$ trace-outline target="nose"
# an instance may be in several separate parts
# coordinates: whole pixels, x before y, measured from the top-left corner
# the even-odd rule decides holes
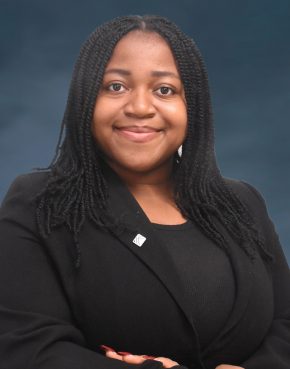
[[[155,108],[153,102],[153,97],[151,92],[147,90],[143,89],[136,89],[131,92],[129,99],[124,107],[124,114],[130,117],[141,118],[150,118],[154,116],[155,114]]]

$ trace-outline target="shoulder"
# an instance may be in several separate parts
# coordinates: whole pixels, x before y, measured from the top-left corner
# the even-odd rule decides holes
[[[250,214],[256,225],[264,235],[268,234],[269,230],[269,225],[272,229],[273,224],[269,216],[267,207],[264,199],[262,195],[259,190],[252,185],[242,180],[233,179],[229,178],[223,178],[226,184],[243,204],[246,208]]]
[[[224,182],[226,183],[227,187],[231,189],[236,196],[246,205],[253,215],[258,215],[267,214],[267,207],[264,199],[262,195],[257,188],[250,184],[244,181],[230,178],[224,178]]]
[[[33,198],[43,189],[47,182],[49,175],[50,171],[43,171],[39,172],[34,172],[18,175],[12,182],[6,194],[2,203],[3,207],[9,199],[16,197],[19,198],[23,198],[29,200]]]
[[[11,184],[4,198],[0,208],[0,219],[20,219],[18,218],[24,219],[28,213],[32,215],[32,210],[35,209],[35,198],[40,191],[44,188],[47,182],[49,175],[50,171],[42,171],[40,172],[35,172],[24,174],[17,176]]]
[[[279,237],[276,231],[275,226],[269,215],[267,207],[264,199],[260,192],[253,186],[246,182],[241,180],[237,180],[226,178],[224,178],[226,185],[233,191],[249,212],[256,226],[258,231],[263,237],[265,241],[268,250],[275,252],[275,249],[280,248]]]

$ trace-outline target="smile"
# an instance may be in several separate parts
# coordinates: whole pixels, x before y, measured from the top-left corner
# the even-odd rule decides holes
[[[148,142],[152,140],[160,135],[161,129],[156,129],[151,127],[143,126],[145,127],[133,126],[127,126],[125,127],[115,127],[114,130],[120,137],[127,139],[133,142],[136,142],[141,143]]]

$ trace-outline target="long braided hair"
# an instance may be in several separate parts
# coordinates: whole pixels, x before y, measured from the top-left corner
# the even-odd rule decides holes
[[[258,233],[251,215],[246,206],[226,184],[218,169],[214,151],[214,136],[207,73],[200,53],[193,40],[184,34],[174,23],[163,17],[144,15],[119,17],[100,26],[91,34],[82,47],[74,69],[60,136],[54,159],[48,167],[50,174],[46,185],[37,197],[38,204],[36,214],[40,234],[45,237],[56,227],[65,224],[73,234],[76,250],[75,266],[80,267],[80,249],[78,237],[85,220],[90,219],[96,226],[108,229],[115,226],[116,222],[107,211],[107,190],[106,181],[102,171],[102,161],[91,132],[91,125],[95,103],[106,66],[118,41],[130,31],[156,32],[167,42],[175,58],[184,87],[187,104],[188,124],[187,135],[182,147],[182,155],[177,157],[174,173],[175,197],[177,205],[185,217],[195,222],[205,234],[228,253],[227,242],[212,218],[217,217],[227,230],[239,243],[249,257],[254,259],[257,249],[266,260],[271,260],[271,255],[266,249],[262,238]]]

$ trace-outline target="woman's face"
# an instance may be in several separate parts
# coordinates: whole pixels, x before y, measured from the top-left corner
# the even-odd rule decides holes
[[[92,133],[99,147],[105,155],[107,161],[116,171],[123,170],[136,173],[143,173],[162,168],[172,170],[172,159],[174,154],[185,139],[187,123],[186,103],[183,86],[171,51],[165,40],[155,33],[146,33],[139,31],[133,31],[124,36],[117,44],[106,68],[101,88],[96,101],[92,125]]]

